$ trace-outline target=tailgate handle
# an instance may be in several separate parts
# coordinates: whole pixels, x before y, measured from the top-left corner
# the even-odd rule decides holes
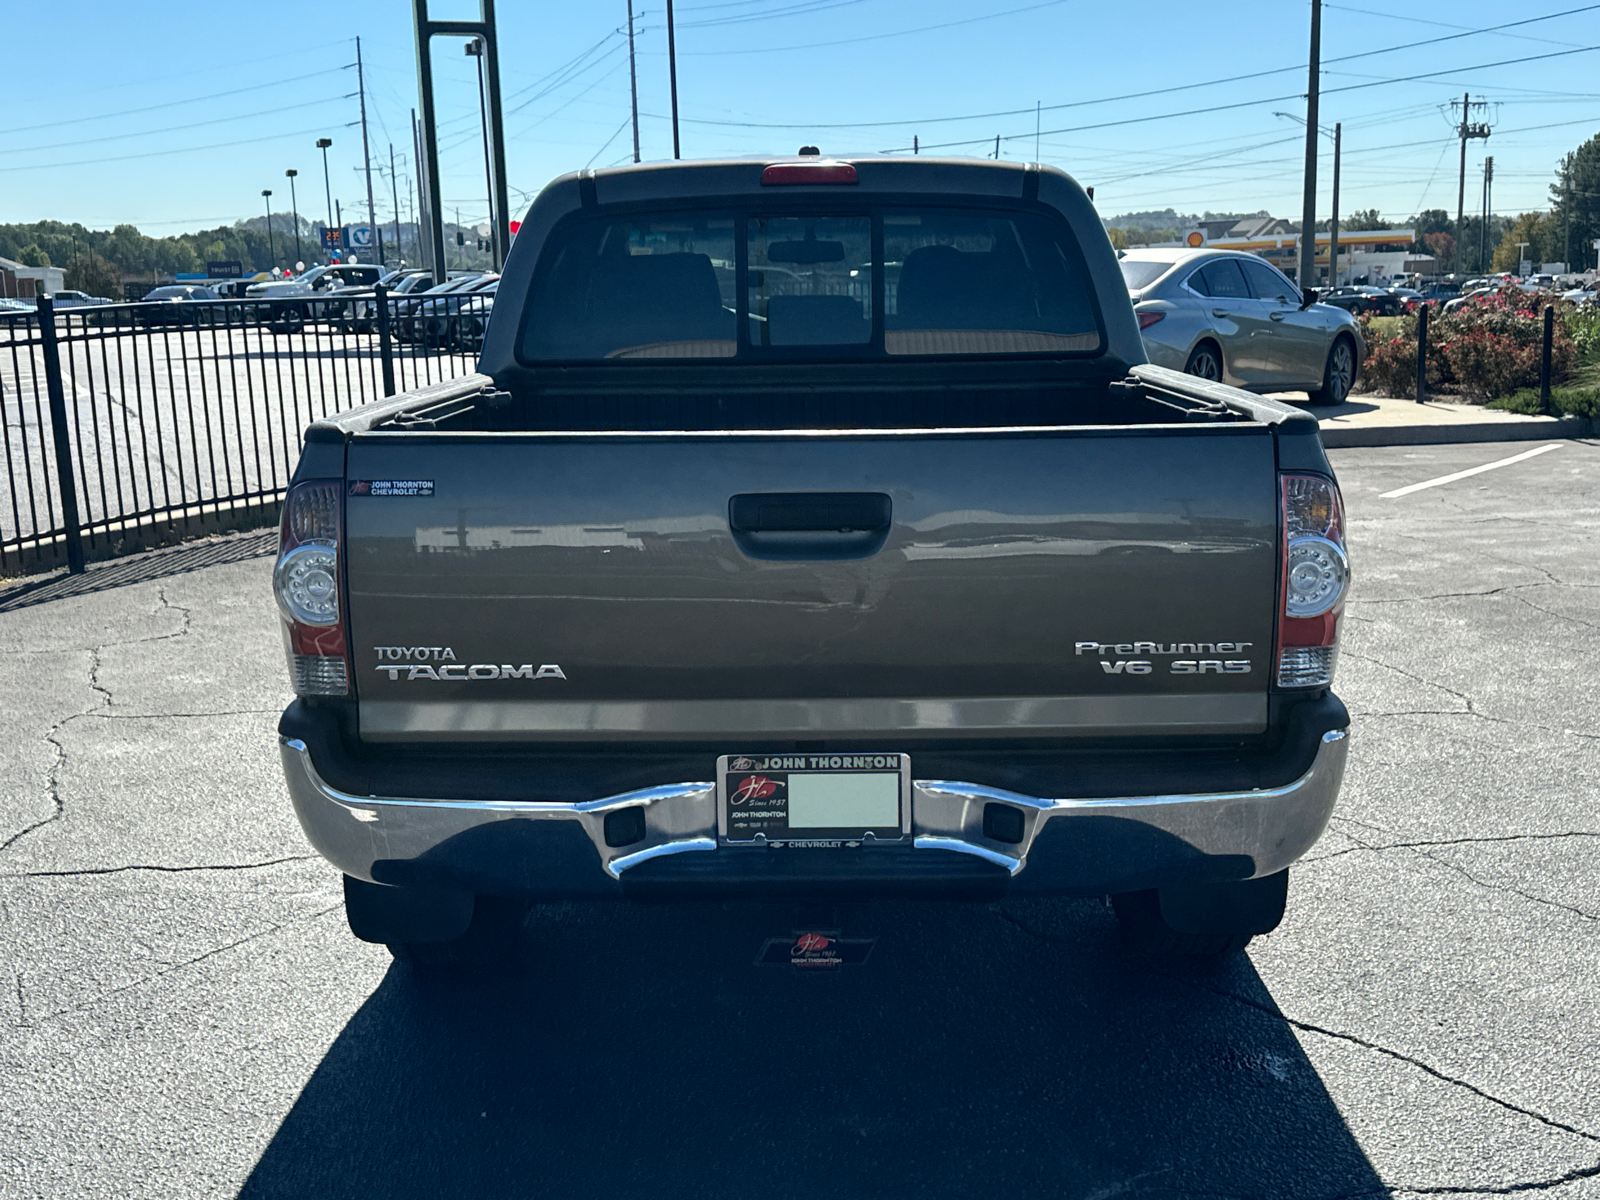
[[[819,492],[815,493],[745,493],[729,498],[729,527],[738,546],[748,557],[773,560],[832,560],[862,558],[876,554],[885,545],[891,524],[892,503],[888,494]]]

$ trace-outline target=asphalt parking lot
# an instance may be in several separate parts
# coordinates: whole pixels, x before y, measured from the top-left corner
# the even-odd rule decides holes
[[[1293,876],[1285,925],[1221,967],[1175,969],[1129,956],[1099,901],[857,906],[828,915],[849,935],[877,939],[868,962],[821,977],[753,963],[765,938],[791,933],[801,914],[779,907],[538,908],[523,930],[519,972],[503,982],[425,983],[345,931],[336,875],[306,847],[283,794],[272,729],[287,696],[268,582],[270,534],[212,542],[97,568],[83,579],[0,595],[0,1060],[0,1197],[834,1196],[1345,1197],[1418,1194],[1600,1196],[1600,784],[1599,444],[1570,441],[1505,466],[1398,496],[1384,494],[1538,449],[1526,443],[1338,450],[1356,570],[1337,687],[1355,715],[1350,771],[1334,826]]]

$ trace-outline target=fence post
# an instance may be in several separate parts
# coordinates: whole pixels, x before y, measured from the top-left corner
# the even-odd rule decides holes
[[[1551,376],[1554,312],[1553,306],[1547,305],[1544,314],[1542,352],[1540,374],[1540,414],[1551,415]]]
[[[1427,347],[1427,339],[1429,319],[1429,307],[1425,302],[1419,307],[1418,315],[1416,379],[1415,396],[1416,402],[1421,403],[1426,399]]]
[[[52,296],[40,293],[36,302],[46,376],[48,401],[57,469],[57,480],[62,509],[64,534],[69,574],[81,574],[86,570],[64,393],[63,378],[57,341]]]
[[[388,288],[384,285],[380,284],[375,287],[376,316],[379,336],[384,396],[393,396],[396,392],[388,302]]]

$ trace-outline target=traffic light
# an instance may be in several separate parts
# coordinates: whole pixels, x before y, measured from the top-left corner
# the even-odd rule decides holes
[[[456,243],[458,247],[463,247],[465,243],[464,234],[461,230],[458,229],[455,234]]]

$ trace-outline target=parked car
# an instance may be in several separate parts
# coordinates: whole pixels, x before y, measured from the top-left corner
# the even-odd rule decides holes
[[[397,307],[394,334],[400,341],[427,343],[431,337],[435,345],[442,344],[438,338],[444,328],[443,319],[454,311],[446,297],[470,292],[499,278],[497,274],[476,271],[449,278],[442,284],[416,287]]]
[[[1236,251],[1145,248],[1128,252],[1119,259],[1151,362],[1255,392],[1306,390],[1315,406],[1342,403],[1356,382],[1366,349],[1358,323],[1347,310],[1319,303],[1316,292],[1306,295],[1261,257]]]
[[[1591,305],[1595,304],[1600,293],[1600,281],[1592,280],[1563,293],[1563,298],[1574,303]]]
[[[1496,295],[1501,289],[1501,284],[1473,289],[1449,299],[1443,303],[1443,311],[1447,313],[1457,311],[1471,304],[1480,298]]]
[[[1347,286],[1318,293],[1318,302],[1336,306],[1354,314],[1367,314],[1383,316],[1397,315],[1403,308],[1403,300],[1391,290],[1372,286],[1351,287]]]
[[[500,276],[491,273],[466,281],[460,286],[443,293],[424,292],[411,319],[412,338],[430,347],[470,350],[480,344],[492,307]]]
[[[1462,294],[1460,286],[1452,283],[1442,282],[1429,282],[1418,289],[1421,301],[1430,304],[1439,304],[1454,298]]]
[[[344,306],[336,321],[340,327],[353,332],[371,332],[375,327],[376,312],[372,286],[352,286],[337,288],[330,298],[341,300]],[[432,273],[425,269],[404,269],[395,271],[377,281],[388,289],[391,296],[405,295],[433,287]],[[482,272],[454,269],[447,272],[446,281],[478,277]]]
[[[72,307],[99,306],[109,305],[114,302],[106,297],[92,296],[82,291],[76,290],[64,290],[53,294],[53,303],[57,309]]]
[[[1311,413],[1149,362],[1106,231],[1081,187],[1058,169],[990,161],[871,156],[860,160],[700,161],[572,173],[543,189],[511,249],[477,371],[312,423],[285,504],[273,584],[295,693],[278,726],[287,790],[310,843],[342,873],[349,928],[423,971],[502,954],[531,902],[721,897],[733,903],[888,895],[934,899],[1107,894],[1131,940],[1157,954],[1231,953],[1283,917],[1290,869],[1325,829],[1341,783],[1350,717],[1331,689],[1348,568],[1341,497]],[[797,280],[764,264],[806,265]]]
[[[384,273],[384,268],[374,265],[352,264],[332,264],[315,267],[293,279],[252,284],[245,290],[248,298],[268,302],[255,309],[258,319],[270,320],[274,328],[281,332],[298,332],[305,324],[323,319],[329,307],[325,297],[335,289],[344,286],[372,286]],[[342,302],[331,307],[336,312],[342,308]]]
[[[199,285],[179,284],[158,287],[147,293],[132,311],[133,323],[149,326],[197,326],[215,324],[218,318],[218,308],[202,303],[221,299],[211,288]]]

